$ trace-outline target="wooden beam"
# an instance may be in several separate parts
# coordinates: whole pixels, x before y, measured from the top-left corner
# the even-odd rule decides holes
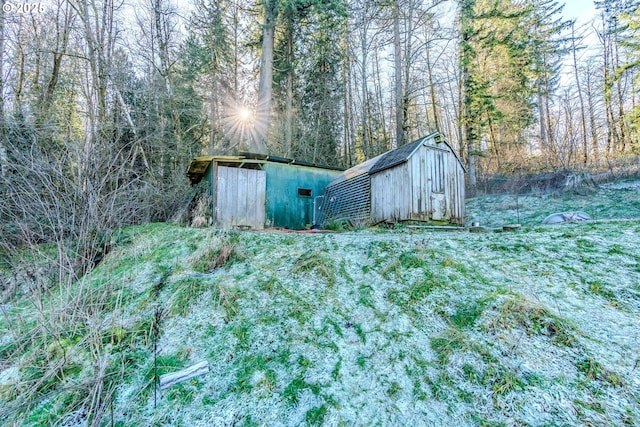
[[[160,389],[163,390],[171,386],[189,379],[199,375],[203,375],[209,372],[208,361],[203,361],[179,371],[172,373],[165,374],[160,376]]]

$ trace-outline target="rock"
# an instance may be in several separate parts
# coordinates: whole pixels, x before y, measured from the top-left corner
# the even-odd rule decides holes
[[[587,221],[592,219],[589,215],[584,212],[580,211],[574,212],[556,213],[548,216],[543,222],[543,224],[558,224],[568,222],[578,222]]]

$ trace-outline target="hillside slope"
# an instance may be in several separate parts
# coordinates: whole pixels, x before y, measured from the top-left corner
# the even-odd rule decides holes
[[[187,425],[463,425],[638,425],[640,419],[640,221],[526,227],[515,233],[422,232],[377,230],[312,235],[264,232],[227,232],[154,224],[123,230],[119,245],[92,273],[70,288],[45,290],[21,289],[13,302],[3,304],[0,319],[0,417],[16,425]],[[170,372],[206,360],[211,371],[154,395],[154,373]]]

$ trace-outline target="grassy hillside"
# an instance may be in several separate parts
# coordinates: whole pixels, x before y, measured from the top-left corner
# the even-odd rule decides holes
[[[461,425],[640,425],[640,221],[533,226],[558,207],[542,197],[523,223],[531,225],[515,233],[419,232],[402,229],[309,235],[254,232],[227,232],[154,224],[123,230],[112,253],[79,283],[64,288],[20,287],[0,312],[0,417],[10,425],[174,425]],[[204,360],[211,372],[154,394],[154,373],[171,372]],[[618,200],[619,216],[630,216],[640,197],[640,186],[627,182],[624,201]],[[500,202],[485,198],[469,202],[473,216]],[[559,196],[568,203],[559,211],[582,202]],[[495,223],[515,221],[501,218],[496,209]],[[592,203],[601,203],[600,193],[594,193]],[[4,276],[6,289],[14,283]]]
[[[594,189],[585,188],[578,192],[574,191],[520,195],[494,195],[479,197],[469,200],[467,206],[467,221],[477,221],[486,226],[497,226],[507,223],[520,223],[524,225],[540,224],[549,214],[572,211],[584,211],[596,220],[602,220],[626,218],[640,218],[640,180],[628,180],[604,184]]]

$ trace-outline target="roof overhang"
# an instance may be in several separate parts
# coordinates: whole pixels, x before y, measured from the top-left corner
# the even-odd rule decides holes
[[[230,166],[242,168],[248,165],[261,165],[267,163],[281,163],[296,166],[300,166],[337,171],[345,171],[341,168],[290,159],[277,156],[273,156],[251,153],[242,153],[237,156],[226,156],[222,155],[208,156],[203,156],[195,158],[191,161],[186,174],[190,180],[192,185],[198,184],[202,179],[208,167],[214,162],[224,166]],[[254,170],[257,167],[253,166]]]

